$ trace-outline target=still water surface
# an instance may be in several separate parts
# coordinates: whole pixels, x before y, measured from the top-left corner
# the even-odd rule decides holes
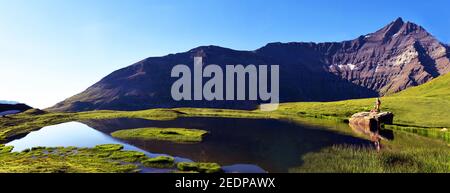
[[[134,150],[144,152],[151,157],[159,155],[170,155],[175,157],[177,161],[217,162],[222,165],[227,172],[287,172],[290,168],[302,165],[301,157],[308,153],[318,151],[323,148],[340,144],[370,144],[367,140],[332,131],[337,129],[329,127],[338,127],[350,130],[346,124],[338,124],[334,126],[315,124],[302,124],[277,120],[218,118],[180,118],[169,121],[156,121],[141,119],[124,119],[94,120],[79,122],[73,122],[45,127],[7,144],[15,147],[14,151],[21,151],[28,148],[39,146],[55,147],[60,146],[92,147],[99,144],[123,144],[126,150]],[[142,140],[121,140],[111,137],[110,133],[119,130],[143,127],[159,127],[164,128],[177,127],[208,130],[210,132],[201,143],[193,144],[178,144],[170,142]],[[152,169],[150,172],[159,172]]]

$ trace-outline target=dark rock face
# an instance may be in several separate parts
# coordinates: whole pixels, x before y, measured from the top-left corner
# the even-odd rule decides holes
[[[115,71],[80,94],[71,97],[49,109],[53,111],[80,111],[100,109],[125,110],[135,110],[165,107],[207,107],[244,109],[253,108],[262,101],[184,101],[176,102],[171,97],[170,91],[172,84],[176,79],[170,77],[171,68],[178,64],[184,64],[193,67],[193,56],[202,56],[204,64],[216,64],[221,66],[241,64],[245,66],[249,64],[260,65],[280,65],[280,102],[309,101],[329,101],[376,96],[397,92],[412,86],[419,85],[450,71],[449,47],[441,43],[420,26],[409,22],[405,22],[400,18],[374,33],[350,41],[327,43],[271,43],[259,49],[252,51],[240,51],[214,46],[202,46],[183,53],[169,55],[162,57],[151,57],[125,68]]]
[[[25,104],[0,104],[0,112],[16,110],[22,112],[32,108]]]

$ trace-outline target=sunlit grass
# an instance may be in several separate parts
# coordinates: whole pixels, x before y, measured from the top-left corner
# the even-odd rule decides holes
[[[156,140],[169,141],[179,143],[190,143],[201,142],[203,138],[208,132],[203,130],[194,129],[176,128],[140,128],[136,129],[121,130],[111,133],[112,137],[123,139],[131,139],[152,140]]]
[[[291,168],[288,172],[305,172],[346,173],[448,173],[450,170],[450,148],[443,142],[411,134],[396,132],[397,139],[383,142],[383,148],[381,152],[377,152],[371,147],[348,145],[338,145],[320,150],[319,152],[311,152],[300,158],[304,163],[300,166]]]

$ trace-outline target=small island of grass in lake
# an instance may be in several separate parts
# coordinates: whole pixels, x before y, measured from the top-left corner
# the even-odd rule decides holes
[[[112,137],[123,139],[135,139],[150,140],[154,140],[169,141],[179,143],[193,143],[202,142],[203,138],[208,132],[203,130],[194,129],[178,128],[139,128],[137,129],[122,130],[111,133]]]
[[[181,162],[177,164],[177,167],[179,171],[190,172],[209,173],[217,173],[222,172],[222,169],[220,165],[216,163],[205,163],[187,162]]]
[[[157,156],[159,157],[150,158],[143,160],[142,163],[144,166],[154,168],[171,168],[175,166],[175,160],[173,157],[165,156]]]

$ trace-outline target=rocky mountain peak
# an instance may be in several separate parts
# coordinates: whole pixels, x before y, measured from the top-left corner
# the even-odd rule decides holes
[[[408,21],[406,22],[400,17],[395,20],[386,26],[375,32],[376,33],[369,34],[365,37],[370,41],[374,41],[376,42],[380,41],[384,43],[387,43],[393,39],[400,39],[410,37],[415,37],[415,39],[419,39],[427,36],[431,36],[423,27],[419,25]]]
[[[393,33],[397,33],[406,23],[405,24],[404,20],[400,17],[398,18],[389,24],[384,28],[382,28],[386,30],[385,31]]]
[[[421,26],[411,22],[406,22],[401,18],[399,18],[374,33],[364,36],[364,42],[359,38],[350,42],[354,43],[358,43],[358,46],[351,49],[338,49],[337,53],[331,53],[332,60],[329,62],[329,71],[358,85],[378,91],[382,95],[388,94],[400,91],[409,87],[422,84],[442,74],[450,72],[450,63],[448,55],[448,47],[443,44],[428,32]],[[342,47],[346,48],[345,41]]]

